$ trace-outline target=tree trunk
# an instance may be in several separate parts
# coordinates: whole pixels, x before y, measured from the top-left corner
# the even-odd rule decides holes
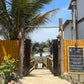
[[[42,51],[40,54],[40,57],[42,57]]]
[[[21,24],[20,28],[19,37],[20,44],[19,45],[19,60],[18,67],[19,71],[18,69],[19,75],[19,77],[22,78],[23,76],[23,63],[24,51],[24,18],[21,19]]]
[[[52,55],[52,47],[50,47],[50,55]]]

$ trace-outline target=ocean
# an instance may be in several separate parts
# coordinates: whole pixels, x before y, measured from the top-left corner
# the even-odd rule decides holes
[[[45,56],[43,57],[50,55],[50,54],[49,50],[45,50],[42,54],[42,56]],[[40,56],[40,53],[37,53],[33,56],[37,57]]]

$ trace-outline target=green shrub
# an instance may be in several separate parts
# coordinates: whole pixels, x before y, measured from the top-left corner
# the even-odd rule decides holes
[[[64,79],[64,76],[59,76],[60,79]]]
[[[0,67],[0,71],[3,75],[2,76],[4,75],[5,79],[5,84],[9,84],[7,83],[14,79],[14,73],[13,73],[16,69],[17,71],[16,64],[17,60],[16,60],[12,57],[10,57],[4,56],[4,60],[1,66]]]
[[[82,82],[79,84],[84,84],[84,82]]]
[[[0,79],[0,84],[2,84],[2,81]]]

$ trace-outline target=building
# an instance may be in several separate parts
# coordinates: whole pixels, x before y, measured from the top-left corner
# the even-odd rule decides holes
[[[73,39],[72,35],[73,35],[72,22],[72,20],[68,20],[64,23],[63,27],[64,33],[64,39],[70,40],[68,39],[72,40]]]
[[[84,40],[84,10],[83,12],[84,4],[84,0],[71,0],[71,2],[68,9],[71,10],[72,10],[72,24],[71,25],[72,25],[70,30],[69,26],[70,28],[70,23],[68,24],[67,25],[67,21],[63,24],[68,26],[64,26],[64,39],[70,39],[76,40],[76,39],[80,40]],[[71,34],[70,35],[70,33],[71,33]],[[73,36],[70,36],[71,35]],[[73,38],[71,38],[71,37],[72,37]]]
[[[77,24],[78,36],[79,41],[80,40],[84,40],[84,10],[83,12],[84,4],[84,0],[77,0]]]

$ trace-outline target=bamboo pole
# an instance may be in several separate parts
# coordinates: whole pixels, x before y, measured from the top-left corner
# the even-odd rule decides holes
[[[59,26],[26,26],[24,27],[35,28],[59,28]]]
[[[72,3],[73,10],[72,8],[72,14],[73,26],[73,40],[76,40],[76,32],[77,34],[76,29],[76,2],[74,0]]]

